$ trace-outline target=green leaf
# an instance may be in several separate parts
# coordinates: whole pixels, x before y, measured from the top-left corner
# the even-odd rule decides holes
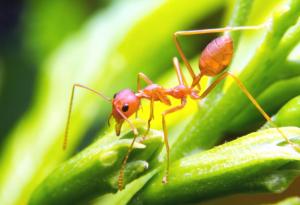
[[[282,107],[279,111],[274,117],[274,122],[279,126],[296,126],[300,127],[300,95],[292,99]]]
[[[219,146],[207,151],[198,153],[192,155],[178,160],[171,164],[170,169],[169,183],[166,185],[162,184],[161,180],[164,174],[163,171],[152,179],[149,184],[137,194],[133,200],[132,204],[174,204],[193,203],[216,197],[230,194],[260,192],[281,192],[287,188],[294,178],[300,175],[300,153],[296,152],[293,147],[287,144],[283,137],[278,133],[276,129],[269,129],[249,134],[236,140]],[[300,143],[300,129],[295,127],[281,128],[284,133],[293,141]]]
[[[37,189],[32,196],[29,204],[34,205],[45,204],[73,204],[74,201],[79,202],[87,201],[98,195],[115,192],[118,190],[118,179],[120,172],[120,168],[124,158],[132,142],[132,133],[125,132],[118,141],[113,133],[109,133],[75,156],[61,165],[51,173]],[[124,173],[125,185],[142,174],[141,173],[145,172],[149,165],[149,161],[156,155],[163,145],[163,138],[161,132],[151,131],[146,139],[142,142],[143,144],[136,142],[134,146]],[[139,149],[143,149],[142,153]]]
[[[9,141],[5,144],[0,163],[0,204],[27,204],[29,195],[40,184],[32,196],[30,204],[73,204],[75,200],[84,203],[96,197],[101,198],[90,203],[115,204],[127,204],[137,191],[142,190],[135,198],[135,203],[163,203],[165,199],[178,202],[186,199],[195,202],[203,196],[194,194],[199,187],[206,198],[242,191],[282,191],[299,173],[298,159],[293,158],[296,154],[286,155],[292,152],[284,142],[277,144],[269,138],[263,143],[257,135],[265,137],[264,131],[252,134],[255,140],[239,144],[242,140],[224,145],[202,154],[200,151],[212,147],[232,128],[228,124],[247,108],[247,100],[234,85],[227,81],[224,86],[220,86],[208,97],[171,150],[173,162],[171,172],[175,177],[175,183],[164,186],[160,183],[162,176],[156,175],[162,168],[161,164],[165,155],[161,150],[162,143],[160,133],[158,138],[151,137],[143,143],[147,147],[137,143],[125,170],[125,183],[128,184],[124,190],[116,193],[120,166],[130,142],[131,133],[127,133],[120,139],[111,131],[92,145],[61,165],[57,164],[74,151],[97,116],[101,111],[100,122],[107,118],[109,106],[82,92],[77,93],[70,132],[70,140],[68,152],[62,152],[60,148],[64,129],[69,93],[72,83],[78,82],[100,90],[108,96],[125,87],[136,88],[136,73],[144,72],[154,80],[164,72],[164,68],[171,68],[171,58],[176,52],[171,37],[175,30],[206,27],[207,19],[225,5],[226,1],[202,1],[193,0],[188,3],[180,0],[168,1],[138,1],[116,1],[105,9],[97,12],[83,27],[56,50],[58,44],[72,30],[77,28],[86,17],[85,9],[81,10],[81,2],[77,2],[70,10],[72,23],[59,31],[47,36],[52,27],[59,29],[55,23],[47,26],[47,16],[43,9],[37,10],[44,20],[34,29],[45,28],[37,40],[40,44],[32,45],[35,50],[40,50],[45,53],[53,52],[41,66],[35,99],[32,107],[8,137]],[[243,63],[234,64],[230,70],[234,70],[235,65],[242,69],[240,77],[250,91],[259,98],[265,94],[267,102],[291,87],[293,92],[286,93],[278,103],[269,107],[275,110],[297,94],[297,81],[292,81],[299,72],[297,62],[290,64],[287,57],[298,42],[300,31],[300,23],[295,24],[299,16],[300,0],[292,0],[288,5],[274,14],[267,28],[260,31],[246,32],[254,34],[252,39],[244,35],[239,38],[241,32],[231,32],[237,50],[236,58],[242,59]],[[270,1],[261,13],[261,8],[266,2],[246,0],[237,0],[229,25],[255,25],[268,15],[273,8],[285,1]],[[284,125],[289,122],[298,123],[298,114],[289,110],[281,110],[274,119]],[[192,39],[190,44],[184,44],[193,55],[199,51],[199,42]],[[64,3],[53,2],[48,5],[59,5],[56,22],[64,10]],[[181,199],[171,199],[172,188],[179,196],[184,195]],[[181,133],[183,119],[172,132]],[[231,180],[232,176],[240,176],[244,181],[243,185],[238,184],[238,179]],[[181,167],[179,163],[196,162],[186,167]],[[190,179],[185,174],[188,168],[192,169]],[[202,184],[203,180],[213,179],[213,183]],[[279,155],[274,155],[272,147],[278,148]],[[218,180],[218,174],[224,174],[224,181]],[[250,126],[249,120],[243,117],[245,124]],[[54,37],[43,42],[43,37]],[[56,14],[55,8],[50,11],[51,15]],[[239,53],[241,44],[246,48]],[[291,68],[293,72],[282,69],[287,67]],[[232,131],[236,132],[239,128],[233,126]],[[214,164],[208,164],[207,159],[211,159]],[[193,154],[181,160],[181,156]],[[253,155],[251,150],[262,155]],[[208,172],[214,165],[217,169]],[[177,139],[173,135],[170,143]],[[229,161],[225,156],[237,160]],[[50,176],[40,183],[50,172]],[[255,178],[254,173],[262,174]],[[35,36],[29,36],[33,42]],[[273,154],[268,159],[267,153]],[[209,188],[204,190],[204,184]],[[271,146],[271,150],[264,149]]]
[[[240,26],[247,22],[249,14],[250,14],[252,6],[254,2],[253,0],[237,0],[235,3],[233,14],[229,23],[229,26]],[[231,37],[234,43],[237,45],[240,37],[241,32],[231,32]]]
[[[273,84],[260,94],[257,98],[257,100],[267,113],[271,115],[275,114],[277,111],[291,99],[296,96],[300,95],[300,76],[296,76],[298,77],[293,77],[285,80],[281,80]],[[255,108],[253,105],[249,105],[246,109],[233,119],[228,126],[229,132],[233,130],[236,132],[234,133],[246,132],[254,127],[258,128],[265,120]],[[283,125],[280,126],[287,126],[287,124]],[[296,126],[298,125],[293,125]]]

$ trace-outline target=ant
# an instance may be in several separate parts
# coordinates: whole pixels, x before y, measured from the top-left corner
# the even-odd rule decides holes
[[[142,73],[138,73],[137,84],[137,93],[127,89],[122,90],[114,95],[112,100],[96,90],[80,84],[74,84],[72,90],[64,139],[63,149],[66,149],[68,132],[74,96],[75,88],[82,88],[91,91],[105,100],[112,105],[112,110],[108,122],[112,117],[116,120],[115,128],[116,136],[120,135],[122,124],[126,121],[130,126],[133,132],[134,137],[126,155],[122,163],[118,180],[118,184],[119,190],[123,190],[124,171],[127,161],[132,150],[133,145],[138,135],[138,131],[130,120],[129,117],[137,113],[140,107],[141,99],[146,99],[150,101],[150,115],[148,119],[148,124],[145,136],[147,136],[150,129],[151,121],[153,118],[154,102],[157,101],[169,106],[171,105],[170,97],[181,100],[181,104],[167,110],[162,113],[162,122],[164,141],[166,149],[166,164],[165,175],[162,180],[163,184],[168,182],[169,168],[169,156],[170,150],[168,140],[168,132],[166,122],[166,116],[172,113],[184,108],[187,102],[187,97],[196,100],[200,100],[206,97],[221,81],[227,77],[231,77],[247,97],[267,121],[278,130],[278,131],[287,142],[295,148],[300,149],[292,142],[291,142],[281,130],[275,126],[270,117],[263,109],[238,78],[234,75],[224,70],[230,63],[233,57],[233,41],[228,34],[229,31],[248,30],[262,29],[266,25],[252,26],[229,27],[209,29],[182,31],[178,31],[173,34],[173,39],[180,56],[188,70],[193,82],[188,84],[182,72],[178,59],[174,56],[173,61],[179,84],[171,88],[165,88],[155,83]],[[196,76],[184,53],[178,39],[179,36],[185,36],[206,34],[215,33],[224,33],[224,35],[216,38],[207,45],[201,54],[199,60],[199,65],[200,73]],[[203,76],[217,77],[213,83],[200,94],[200,81]],[[142,80],[148,85],[141,89],[141,80]]]

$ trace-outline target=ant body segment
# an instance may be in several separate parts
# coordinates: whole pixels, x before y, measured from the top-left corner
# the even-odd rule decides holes
[[[163,179],[163,183],[168,183],[169,165],[169,156],[170,150],[168,140],[168,135],[166,121],[166,116],[185,107],[188,97],[195,100],[200,100],[204,98],[225,78],[229,76],[236,82],[239,87],[266,120],[274,126],[286,141],[294,147],[299,148],[287,138],[282,131],[273,124],[270,117],[261,107],[239,79],[232,74],[224,70],[231,62],[233,55],[233,42],[230,36],[227,34],[216,38],[207,45],[201,54],[199,60],[199,65],[200,73],[196,75],[184,54],[177,36],[182,36],[197,35],[242,30],[253,30],[262,28],[266,25],[252,26],[230,27],[211,29],[184,31],[178,31],[173,34],[173,39],[180,56],[188,70],[193,82],[188,84],[182,72],[178,59],[174,56],[173,61],[178,81],[178,85],[171,88],[166,88],[154,83],[143,73],[138,73],[137,84],[137,93],[134,92],[129,89],[125,89],[115,94],[112,100],[101,93],[97,91],[80,84],[74,84],[73,86],[69,108],[63,148],[66,149],[68,131],[69,127],[75,88],[80,87],[88,90],[98,95],[108,102],[112,104],[112,112],[110,116],[114,118],[116,122],[115,127],[116,135],[119,136],[122,125],[125,121],[129,124],[134,134],[134,137],[121,166],[118,182],[119,191],[123,189],[124,171],[126,164],[134,143],[138,134],[138,131],[130,120],[129,117],[138,112],[142,98],[150,101],[150,115],[148,119],[148,124],[146,134],[148,134],[153,116],[154,102],[157,101],[169,106],[171,106],[170,97],[181,100],[181,104],[166,110],[162,113],[162,124],[167,157],[165,175]],[[200,94],[201,89],[200,82],[203,76],[208,76],[212,77],[217,76],[216,80]],[[148,85],[141,89],[141,80],[142,80]]]

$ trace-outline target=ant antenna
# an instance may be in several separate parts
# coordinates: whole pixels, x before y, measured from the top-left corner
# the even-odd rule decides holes
[[[112,102],[112,100],[101,93],[95,90],[83,85],[79,84],[75,83],[77,84],[73,84],[71,96],[69,105],[67,121],[66,126],[64,138],[63,145],[63,150],[66,150],[67,146],[68,134],[70,122],[71,114],[73,105],[73,101],[75,90],[75,88],[82,88],[92,92],[93,93],[99,96],[105,100],[106,101],[110,103]]]

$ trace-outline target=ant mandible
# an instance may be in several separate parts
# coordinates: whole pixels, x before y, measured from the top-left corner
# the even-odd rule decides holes
[[[184,54],[177,36],[186,36],[225,32],[243,30],[255,30],[265,27],[265,25],[251,26],[230,27],[210,29],[183,31],[174,32],[173,39],[180,56],[188,70],[192,80],[191,85],[188,85],[180,67],[178,59],[174,56],[173,61],[179,83],[179,85],[168,89],[154,83],[143,73],[138,73],[137,84],[137,93],[134,92],[129,89],[125,89],[115,94],[112,100],[109,98],[97,91],[81,84],[74,84],[72,90],[63,146],[66,150],[68,132],[75,88],[82,88],[90,91],[101,97],[108,102],[112,104],[112,112],[109,118],[113,117],[116,121],[115,128],[116,135],[119,136],[122,125],[125,121],[129,124],[133,132],[134,137],[122,164],[118,180],[118,184],[119,190],[123,190],[124,171],[128,158],[132,150],[133,145],[139,132],[128,118],[139,111],[141,99],[146,99],[150,101],[150,115],[148,119],[148,124],[145,136],[148,134],[153,114],[154,102],[158,101],[170,107],[171,103],[169,97],[181,100],[181,104],[167,110],[162,113],[162,124],[167,157],[166,164],[165,175],[163,178],[163,183],[168,183],[169,167],[169,156],[170,150],[168,140],[168,135],[165,117],[169,114],[175,112],[183,108],[186,104],[188,95],[191,99],[200,100],[206,97],[222,80],[228,76],[232,78],[247,97],[267,121],[274,126],[285,140],[295,148],[299,149],[294,143],[290,141],[280,129],[275,126],[270,117],[257,102],[238,78],[234,75],[224,70],[231,62],[233,55],[233,42],[230,36],[226,33],[222,36],[216,38],[208,44],[200,55],[199,64],[200,73],[196,75]],[[200,95],[200,81],[204,75],[212,77],[219,75],[213,83]],[[141,79],[148,85],[144,88],[141,88]]]

